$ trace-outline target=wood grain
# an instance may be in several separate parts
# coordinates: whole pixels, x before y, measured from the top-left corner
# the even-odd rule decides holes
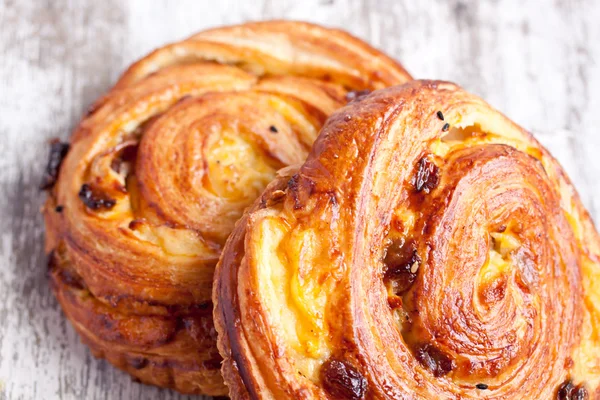
[[[589,0],[543,2],[512,0],[478,1],[347,0],[295,1],[145,1],[31,1],[0,0],[0,205],[0,399],[182,399],[187,397],[132,382],[129,377],[90,355],[63,316],[48,288],[43,247],[43,226],[39,211],[44,195],[36,189],[47,157],[47,141],[55,136],[66,140],[82,113],[94,99],[106,91],[128,64],[156,47],[209,27],[251,20],[278,18],[302,19],[346,29],[400,59],[415,77],[448,79],[483,97],[521,125],[532,130],[562,163],[580,191],[583,201],[596,219],[600,216],[600,157],[595,153],[600,150],[600,39],[600,1]]]

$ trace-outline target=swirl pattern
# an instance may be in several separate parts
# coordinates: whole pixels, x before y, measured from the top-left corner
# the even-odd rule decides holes
[[[302,162],[327,116],[361,92],[401,83],[410,78],[400,65],[347,33],[304,23],[276,21],[213,29],[159,49],[129,68],[111,91],[97,102],[74,132],[70,145],[55,143],[42,187],[51,190],[44,211],[47,227],[47,249],[50,253],[50,275],[57,296],[66,314],[96,356],[104,358],[144,382],[177,389],[182,392],[218,395],[226,393],[219,370],[221,359],[216,348],[216,334],[212,320],[211,290],[214,268],[226,239],[246,206],[251,204],[280,168]]]
[[[326,123],[305,163],[296,172],[274,180],[236,227],[226,245],[216,271],[213,298],[224,376],[233,398],[410,399],[414,398],[563,399],[600,398],[600,251],[598,234],[565,173],[551,155],[529,134],[481,100],[448,82],[414,81],[401,86],[378,91],[335,112]]]

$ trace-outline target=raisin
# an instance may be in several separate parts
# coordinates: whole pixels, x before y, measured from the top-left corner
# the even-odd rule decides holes
[[[586,388],[580,385],[577,388],[573,393],[572,398],[574,400],[588,400],[589,397]]]
[[[123,166],[128,163],[133,164],[137,156],[138,146],[132,143],[124,147],[120,150],[118,155],[112,160],[111,165],[111,169],[120,174],[125,172],[128,170]]]
[[[148,365],[148,359],[141,357],[137,357],[129,360],[129,364],[135,369],[138,370],[144,368]]]
[[[367,390],[367,381],[359,371],[347,362],[336,359],[330,359],[325,362],[320,371],[320,378],[324,388],[329,394],[335,398],[344,399],[363,399]]]
[[[57,180],[61,164],[68,152],[70,147],[69,143],[64,143],[56,140],[51,143],[50,152],[47,165],[39,187],[42,190],[47,190],[53,187]]]
[[[78,194],[79,197],[84,204],[89,208],[93,210],[97,210],[101,208],[110,209],[116,204],[116,200],[100,196],[100,195],[94,192],[89,184],[83,184]]]
[[[589,397],[586,388],[582,385],[575,386],[571,380],[567,380],[567,381],[560,385],[557,392],[556,399],[559,400],[587,400]]]
[[[414,183],[416,191],[419,192],[423,191],[426,193],[430,193],[439,183],[439,169],[436,164],[431,161],[426,157],[423,157],[418,164],[418,168]]]
[[[587,390],[582,386],[578,386],[576,390],[573,392],[572,399],[575,400],[588,400],[589,397],[588,394]]]
[[[446,354],[431,344],[426,344],[418,348],[416,352],[416,357],[420,364],[427,369],[432,372],[435,377],[440,377],[445,375],[452,371],[455,367],[454,361]]]
[[[409,289],[417,278],[417,268],[421,260],[417,253],[417,246],[413,239],[407,241],[401,240],[394,240],[388,248],[384,260],[385,268],[384,279],[387,281],[393,281],[395,294],[401,295]]]

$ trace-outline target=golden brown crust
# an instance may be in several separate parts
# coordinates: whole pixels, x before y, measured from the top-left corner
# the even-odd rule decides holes
[[[220,353],[224,356],[223,371],[232,398],[449,398],[528,399],[600,397],[600,246],[597,232],[566,175],[549,153],[529,134],[481,100],[448,82],[414,81],[398,87],[378,91],[335,112],[326,123],[305,163],[294,173],[276,179],[238,223],[226,245],[216,271],[213,298]]]
[[[47,228],[47,252],[52,251],[50,275],[57,296],[66,314],[96,356],[103,357],[144,382],[174,388],[185,393],[225,394],[211,313],[211,290],[213,271],[221,249],[236,220],[281,167],[302,162],[326,117],[347,102],[348,91],[370,90],[407,81],[410,77],[398,64],[349,34],[305,23],[276,21],[212,29],[159,49],[131,66],[109,93],[97,101],[75,131],[55,185],[57,171],[66,146],[56,144],[43,186],[51,189],[44,211]]]

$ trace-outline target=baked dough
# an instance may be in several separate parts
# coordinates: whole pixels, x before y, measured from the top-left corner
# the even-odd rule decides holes
[[[131,66],[107,95],[99,99],[75,130],[70,145],[55,143],[42,187],[50,190],[44,213],[47,228],[46,247],[50,255],[50,276],[57,297],[67,316],[96,357],[102,357],[146,383],[173,388],[186,393],[225,394],[212,319],[211,288],[214,268],[226,239],[236,221],[282,167],[302,162],[328,114],[367,91],[404,82],[411,78],[398,63],[344,32],[299,22],[272,21],[212,29],[157,50]]]
[[[404,85],[378,91],[335,112],[324,126],[307,160],[295,171],[289,170],[273,182],[238,223],[227,243],[216,271],[213,298],[224,376],[232,398],[288,399],[552,399],[600,398],[600,272],[598,235],[573,186],[555,159],[529,134],[480,99],[447,82],[414,81]]]

